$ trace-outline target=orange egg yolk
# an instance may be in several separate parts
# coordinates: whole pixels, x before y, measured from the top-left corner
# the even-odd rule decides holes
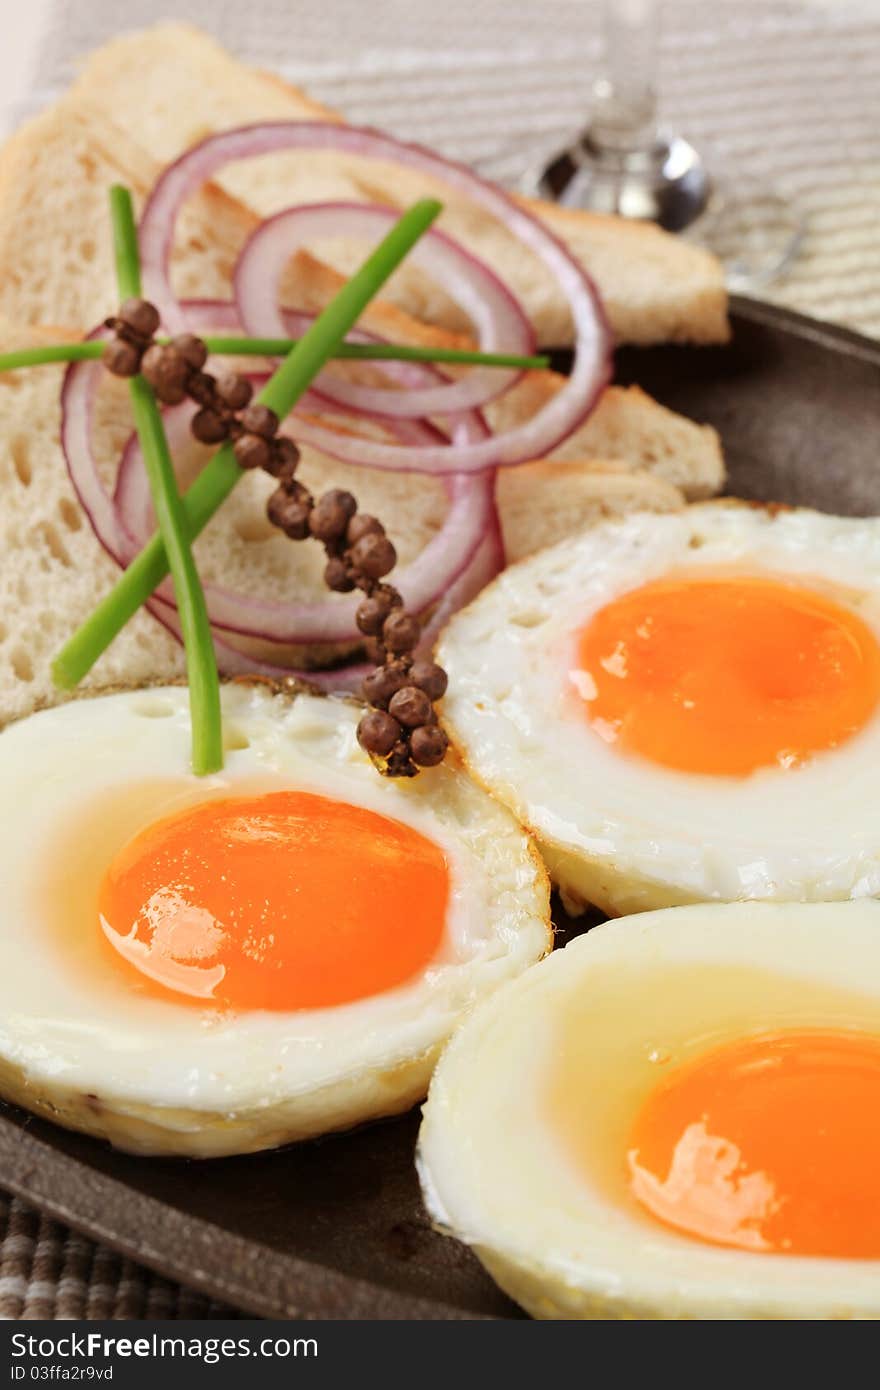
[[[860,730],[874,713],[880,698],[880,647],[871,629],[853,612],[815,589],[770,577],[683,577],[653,581],[620,597],[599,611],[579,634],[573,684],[582,696],[591,726],[605,740],[664,767],[703,774],[743,776],[766,766],[797,766],[816,753],[837,746]]]
[[[241,1009],[289,1010],[327,1007],[361,999],[401,985],[426,967],[437,952],[444,935],[450,887],[449,867],[440,847],[411,827],[364,808],[300,790],[208,801],[157,822],[134,837],[117,855],[101,885],[98,907],[101,928],[125,965],[177,995]]]
[[[632,1130],[628,1155],[631,1189],[638,1201],[664,1223],[710,1242],[758,1251],[873,1259],[880,1257],[880,1209],[875,1192],[880,1163],[880,1040],[865,1034],[818,1030],[769,1033],[728,1044],[681,1066],[647,1098]]]

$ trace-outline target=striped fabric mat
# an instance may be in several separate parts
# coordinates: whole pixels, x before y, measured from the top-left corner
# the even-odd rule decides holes
[[[0,1319],[204,1319],[238,1316],[235,1311],[170,1282],[103,1247],[98,1246],[8,1197],[0,1197]]]
[[[166,9],[150,0],[57,0],[39,66],[40,84],[26,106],[35,110],[65,85],[76,57],[125,27],[148,24],[168,13],[201,25],[251,61],[277,69],[356,121],[378,125],[473,163],[484,173],[511,183],[566,142],[583,122],[589,82],[598,54],[598,5],[587,0],[363,0],[249,0],[178,0]],[[792,199],[809,223],[803,250],[787,278],[766,292],[779,303],[880,336],[880,3],[876,0],[831,0],[800,3],[764,0],[665,0],[660,79],[663,118],[701,148],[715,171],[745,191],[770,189]],[[0,1316],[7,1318],[209,1318],[226,1311],[39,1217],[15,1201],[0,1201]]]

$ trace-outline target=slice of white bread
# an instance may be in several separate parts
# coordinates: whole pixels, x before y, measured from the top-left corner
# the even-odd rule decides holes
[[[509,562],[514,562],[602,521],[634,511],[668,512],[680,509],[684,502],[680,490],[660,477],[610,461],[592,464],[543,460],[522,467],[502,470],[498,478],[496,493],[506,554]]]
[[[101,321],[117,302],[107,192],[114,181],[129,185],[139,206],[155,180],[158,166],[138,145],[76,102],[63,100],[21,128],[0,150],[0,314],[19,323],[75,324],[85,330]],[[253,224],[253,217],[215,187],[207,187],[183,212],[173,260],[176,289],[181,293],[213,297],[227,295],[235,254]]]
[[[91,611],[119,576],[118,568],[100,547],[76,498],[64,466],[59,441],[60,417],[59,396],[63,367],[51,366],[0,374],[0,498],[2,502],[2,546],[0,550],[0,724],[57,698],[50,677],[50,661],[74,628]],[[146,612],[140,612],[117,639],[86,683],[87,688],[120,681],[136,683],[183,674],[184,666],[179,646]],[[0,352],[69,338],[68,334],[0,323]],[[125,427],[124,398],[116,420]]]
[[[161,165],[87,103],[68,96],[22,127],[0,149],[0,316],[14,323],[40,325],[69,324],[84,332],[101,322],[118,302],[107,193],[113,183],[128,185],[139,209],[160,174]],[[210,184],[184,210],[173,248],[172,273],[175,289],[183,297],[229,299],[234,261],[244,241],[258,223],[257,215]],[[294,258],[285,281],[286,302],[303,310],[318,311],[343,284],[340,276],[304,252]],[[389,338],[398,333],[408,342],[456,346],[460,339],[421,323],[382,301],[369,305],[360,322]]]
[[[698,424],[662,406],[638,387],[610,387],[603,392],[598,405],[583,425],[550,455],[554,460],[575,461],[586,459],[612,460],[646,472],[681,489],[689,500],[701,500],[715,495],[724,486],[725,472],[719,437],[711,426]],[[510,391],[488,407],[487,416],[496,430],[509,428],[518,421],[528,417],[564,386],[564,378],[554,372],[530,372]]]
[[[0,723],[58,698],[49,674],[52,656],[118,578],[118,569],[101,548],[77,500],[65,467],[59,442],[61,366],[49,366],[0,374],[0,495],[3,501],[3,544],[0,556]],[[499,490],[502,524],[512,560],[607,514],[636,509],[669,510],[684,504],[682,494],[664,479],[614,463],[605,466],[591,461],[529,464],[502,477]],[[265,597],[325,598],[321,547],[289,542],[267,523],[264,504],[273,482],[261,474],[248,474],[198,542],[196,552],[202,578]],[[420,549],[443,521],[446,497],[439,482],[414,475],[386,475],[345,466],[304,449],[301,475],[312,488],[351,485],[363,506],[385,517],[404,563]],[[184,670],[180,648],[150,615],[142,611],[114,642],[88,679],[87,689],[118,681],[132,683],[175,677]],[[125,384],[106,377],[95,419],[97,452],[107,478],[130,425]],[[16,327],[0,320],[0,351],[71,337],[70,331]],[[288,660],[309,663],[327,655],[311,648],[288,652]],[[608,391],[612,411],[626,410],[626,392],[620,401]],[[601,424],[604,402],[594,417]],[[204,456],[193,448],[192,463]]]
[[[276,76],[254,70],[232,58],[212,37],[185,24],[166,23],[145,31],[122,35],[90,55],[73,90],[162,164],[211,133],[260,121],[341,120],[338,114],[318,104]],[[562,209],[544,202],[527,204],[563,240],[595,278],[617,339],[638,344],[671,341],[720,342],[729,336],[722,268],[713,256],[649,224]],[[543,265],[491,217],[432,181],[400,166],[340,154],[273,155],[226,168],[218,180],[223,188],[263,217],[293,203],[338,199],[375,202],[402,207],[428,192],[442,197],[446,205],[441,224],[493,267],[520,297],[543,344],[564,345],[572,339],[566,300]],[[448,295],[406,266],[389,286],[388,297],[415,316],[459,332],[468,324]],[[321,254],[346,275],[362,257],[363,247],[342,240]]]

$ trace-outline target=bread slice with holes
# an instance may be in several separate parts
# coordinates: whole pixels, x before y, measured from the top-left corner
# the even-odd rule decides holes
[[[711,426],[698,424],[657,403],[638,386],[622,387],[610,386],[603,392],[597,407],[588,418],[551,456],[553,460],[576,463],[585,459],[611,460],[649,474],[680,489],[690,501],[703,500],[718,493],[725,483],[725,469],[719,436]],[[564,378],[553,372],[530,372],[509,392],[488,407],[487,414],[495,430],[506,429],[535,412],[564,386]]]
[[[681,509],[684,500],[680,490],[660,477],[611,461],[572,463],[544,460],[519,468],[504,469],[497,479],[497,501],[507,559],[512,563],[600,522],[635,511],[666,512]]]
[[[3,504],[3,540],[0,556],[0,723],[60,697],[51,684],[52,656],[118,578],[119,571],[98,542],[74,492],[60,448],[60,391],[64,367],[47,366],[0,374],[0,498]],[[502,522],[512,560],[605,515],[636,509],[671,510],[684,504],[681,492],[665,480],[621,463],[602,465],[588,459],[578,462],[530,464],[504,475],[498,488]],[[264,506],[273,481],[261,474],[247,474],[195,546],[204,582],[224,584],[255,596],[340,601],[323,588],[321,547],[291,543],[267,523]],[[300,470],[310,487],[351,486],[363,506],[385,517],[403,564],[414,557],[442,522],[447,502],[439,481],[408,474],[383,474],[342,465],[306,448]],[[184,672],[180,647],[154,618],[142,610],[105,653],[86,682],[86,688],[173,678]],[[96,407],[95,449],[104,481],[109,487],[118,455],[131,427],[125,383],[106,375]],[[18,327],[0,320],[0,351],[70,338],[70,331]],[[290,663],[319,664],[331,653],[313,647],[287,651]],[[193,443],[191,454],[180,460],[184,481],[208,453]],[[600,430],[603,404],[594,417]]]
[[[208,35],[188,25],[167,22],[149,30],[121,35],[90,55],[74,90],[102,116],[164,164],[209,134],[258,121],[342,120],[340,116],[278,77],[241,64]],[[295,203],[338,199],[377,202],[402,208],[425,194],[442,196],[446,208],[439,223],[495,269],[521,299],[543,344],[561,346],[571,341],[572,328],[566,300],[546,268],[495,220],[444,186],[400,165],[328,152],[275,155],[230,166],[218,177],[222,188],[262,217]],[[589,270],[599,289],[614,332],[620,341],[639,343],[676,341],[719,342],[728,338],[727,301],[721,265],[709,253],[645,223],[563,209],[544,202],[523,200]],[[452,299],[418,272],[405,266],[389,285],[387,297],[414,316],[454,331],[466,330],[467,321]],[[363,248],[342,240],[325,254],[335,268],[348,275],[361,258]]]
[[[21,323],[76,324],[83,330],[101,321],[117,301],[107,191],[114,182],[127,183],[140,205],[154,182],[159,168],[137,143],[75,101],[63,100],[21,128],[0,150],[0,314]],[[254,224],[254,217],[220,190],[209,185],[183,211],[173,254],[174,284],[180,295],[226,296],[237,251]]]
[[[50,678],[50,661],[77,624],[90,613],[118,576],[118,568],[100,547],[73,491],[60,451],[60,396],[63,366],[47,366],[0,374],[0,496],[3,535],[0,547],[0,723],[29,712],[35,707],[58,699]],[[140,612],[117,639],[87,683],[87,688],[114,682],[138,683],[184,674],[182,655],[175,641],[145,612]],[[68,332],[15,327],[3,321],[0,325],[0,352],[69,338]],[[125,397],[118,391],[115,412],[107,411],[107,432],[124,439],[129,429]]]

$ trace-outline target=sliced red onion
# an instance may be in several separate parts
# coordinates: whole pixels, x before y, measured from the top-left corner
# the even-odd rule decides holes
[[[152,502],[135,435],[126,447],[114,498],[108,493],[97,467],[92,445],[94,401],[104,370],[99,362],[79,362],[68,367],[62,393],[62,443],[73,485],[99,541],[120,566],[127,564],[153,529]],[[430,649],[442,624],[494,576],[503,561],[498,542],[498,528],[493,496],[493,474],[485,474],[470,478],[453,476],[448,479],[452,500],[445,527],[398,580],[418,569],[427,582],[431,566],[430,555],[442,555],[442,570],[448,575],[448,553],[441,539],[448,527],[454,544],[460,543],[459,524],[479,534],[470,556],[443,590],[434,574],[432,603],[441,598],[424,632],[420,650]],[[219,669],[226,675],[253,673],[279,678],[291,675],[331,691],[357,691],[370,665],[360,662],[328,671],[307,671],[260,660],[214,634]],[[157,592],[146,606],[167,630],[180,640],[179,622],[169,584],[168,596]],[[165,411],[165,423],[172,449],[188,435],[188,422],[194,408],[189,402]],[[454,426],[452,448],[489,433],[487,426],[476,413],[465,416]],[[395,427],[400,436],[417,441],[443,438],[439,430],[413,421],[399,421]],[[319,625],[315,638],[303,637],[299,628],[291,644],[314,640],[352,640],[328,637],[327,616],[319,617],[320,604],[301,606],[312,611]],[[228,604],[271,606],[206,587],[211,598],[220,593]],[[242,635],[266,637],[249,626],[240,627]]]
[[[203,299],[187,299],[179,302],[178,306],[182,314],[186,330],[199,334],[205,334],[213,330],[222,329],[229,334],[243,335],[242,323],[237,305],[231,300]]]
[[[126,566],[152,533],[154,524],[149,487],[137,437],[132,435],[123,454],[114,497],[107,492],[97,467],[92,445],[93,401],[104,374],[101,362],[79,362],[68,367],[62,393],[62,443],[74,488],[100,542],[116,562]],[[491,519],[493,490],[491,474],[473,477],[453,476],[446,480],[451,502],[443,526],[414,561],[394,577],[410,612],[417,614],[432,606],[470,562]],[[204,586],[213,627],[287,645],[315,642],[344,642],[361,640],[354,618],[357,595],[341,601],[335,597],[308,604],[286,604],[238,594],[216,585]],[[163,413],[172,456],[178,458],[189,439],[189,422],[195,407],[188,401]],[[443,440],[440,430],[414,421],[399,421],[393,426],[400,436],[410,441]],[[458,439],[489,433],[478,415],[465,416],[456,428]],[[175,600],[168,580],[156,593],[156,604],[172,609]]]
[[[429,660],[440,633],[452,616],[479,594],[504,568],[505,558],[500,524],[494,504],[492,518],[485,534],[469,565],[447,590],[422,632],[416,655]]]
[[[213,639],[218,668],[222,675],[261,675],[276,679],[292,678],[308,682],[327,692],[359,693],[363,678],[373,668],[369,663],[360,662],[327,670],[305,670],[268,662],[241,651],[214,634]],[[146,606],[156,619],[178,642],[182,643],[182,632],[176,608],[157,602],[155,598],[148,601]]]
[[[445,479],[450,504],[442,526],[411,564],[396,571],[394,581],[408,610],[416,615],[433,605],[470,562],[491,520],[494,482],[490,474],[472,476],[452,475]],[[279,602],[243,595],[213,584],[203,585],[212,627],[286,645],[316,642],[345,642],[362,640],[353,615],[361,596],[335,596],[309,603]],[[154,528],[152,503],[138,439],[132,435],[124,452],[116,490],[116,516],[121,525],[120,553],[128,560],[149,538]],[[164,412],[164,421],[172,457],[178,458],[189,439],[189,422],[196,407],[188,402]],[[409,439],[443,438],[438,432],[414,421],[395,422],[395,430]],[[173,588],[167,579],[155,595],[160,602],[174,604]],[[470,430],[479,428],[471,421]]]
[[[113,499],[105,487],[98,468],[92,445],[94,402],[105,371],[100,360],[73,362],[66,369],[61,395],[61,444],[74,490],[98,539],[111,557],[123,568],[130,560],[134,541],[126,532]],[[99,331],[89,335],[90,340],[104,335]]]
[[[448,589],[423,632],[415,656],[430,659],[441,630],[455,613],[473,599],[504,568],[504,556],[499,523],[495,515],[471,562]],[[313,684],[326,692],[360,694],[364,677],[374,668],[370,663],[358,662],[327,670],[301,670],[257,658],[233,646],[214,633],[214,645],[219,669],[223,675],[264,675],[273,679],[294,678]],[[156,618],[178,641],[183,641],[176,609],[153,599],[146,605]]]
[[[427,396],[426,388],[433,388],[428,402],[438,415],[457,414],[462,408],[452,393],[453,385],[432,363],[404,360],[376,359],[384,375],[397,383],[398,389],[363,388],[353,383],[338,380],[326,372],[320,373],[311,387],[300,399],[295,408],[296,413],[327,413],[328,404],[333,412],[379,419],[416,417],[418,413],[408,408],[383,409],[386,396],[393,404],[409,402],[413,393],[418,391]],[[189,329],[203,334],[209,329],[223,328],[230,333],[244,333],[237,306],[231,301],[205,300],[182,300]],[[315,315],[284,308],[281,312],[282,331],[258,336],[281,336],[294,340],[302,337],[315,320]],[[362,329],[354,329],[346,337],[346,342],[365,344],[385,344],[388,340]],[[372,394],[375,390],[377,408],[373,408]],[[521,373],[515,371],[514,376],[518,380]],[[494,389],[491,398],[499,393]]]
[[[255,337],[285,337],[285,316],[279,305],[281,278],[293,254],[309,242],[343,235],[377,243],[400,218],[396,209],[352,203],[327,203],[290,209],[267,220],[252,234],[241,253],[235,272],[235,296],[246,330]],[[532,327],[517,301],[493,272],[442,232],[430,229],[409,253],[408,261],[422,268],[457,300],[476,328],[481,351],[529,354],[535,349]],[[317,378],[316,389],[327,398],[372,415],[411,418],[457,413],[485,403],[507,390],[522,373],[512,369],[476,368],[462,380],[401,390],[375,388],[339,380],[324,372]]]
[[[128,439],[122,453],[112,500],[124,530],[135,550],[141,548],[156,529],[152,497],[138,435],[133,432]],[[199,406],[192,401],[186,400],[179,405],[162,408],[163,423],[171,454],[176,465],[181,448],[191,444],[190,423]],[[166,592],[171,582],[166,581]]]
[[[175,298],[168,279],[168,263],[177,215],[183,203],[228,162],[292,149],[333,150],[398,163],[442,182],[480,205],[537,255],[554,276],[571,309],[576,335],[572,372],[566,383],[531,420],[502,434],[451,450],[444,445],[409,446],[349,438],[307,421],[297,425],[296,435],[336,458],[385,469],[439,472],[475,472],[490,467],[520,463],[546,455],[573,431],[589,413],[610,376],[610,333],[591,279],[555,236],[504,192],[465,168],[418,146],[402,143],[372,130],[322,122],[284,122],[250,126],[213,136],[184,154],[162,174],[146,206],[140,229],[146,295],[158,306],[168,327],[183,328],[185,315]],[[248,273],[258,279],[259,260]]]

